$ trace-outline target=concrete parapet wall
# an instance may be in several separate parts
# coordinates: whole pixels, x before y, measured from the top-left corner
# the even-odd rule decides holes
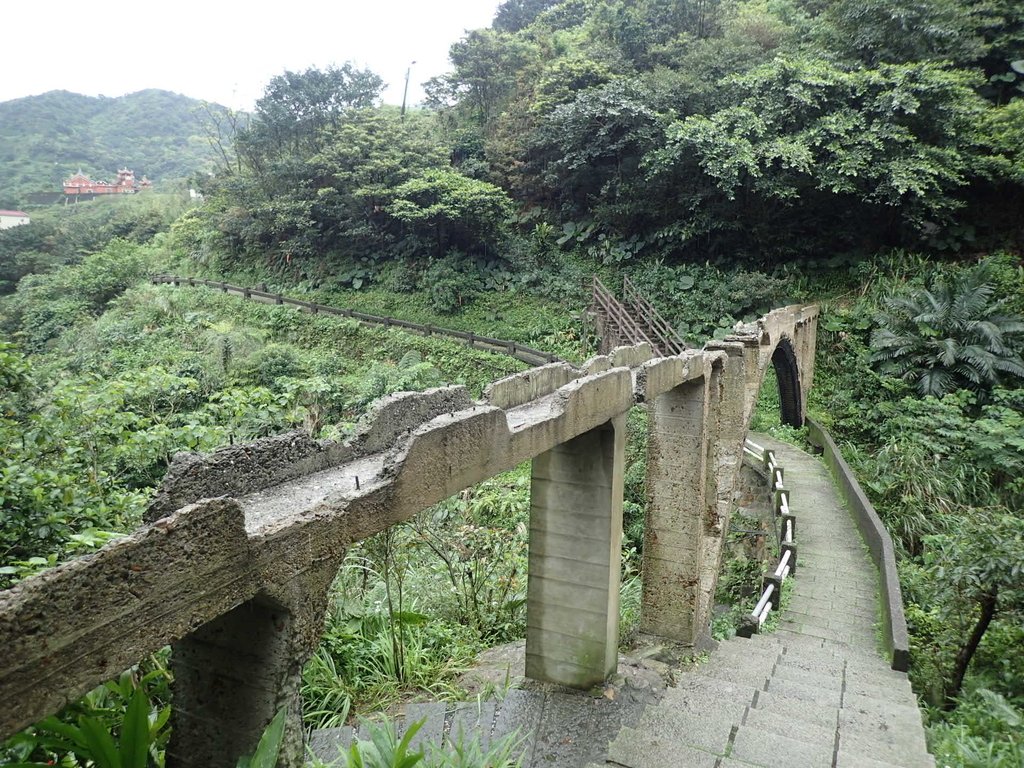
[[[304,431],[294,431],[245,444],[225,447],[206,455],[180,454],[176,456],[146,513],[146,521],[153,521],[200,499],[225,495],[238,497],[336,466],[356,458],[390,449],[404,436],[430,418],[469,407],[473,403],[464,386],[449,386],[418,392],[401,392],[377,400],[357,427],[355,434],[345,444],[314,440]]]
[[[238,496],[318,471],[343,462],[352,456],[351,448],[333,442],[313,440],[306,432],[293,431],[253,442],[225,447],[206,455],[182,453],[175,456],[170,467],[146,512],[145,519],[152,522],[200,499],[226,495]]]
[[[112,542],[95,554],[69,562],[0,593],[0,643],[4,660],[0,667],[0,734],[6,736],[53,712],[163,646],[235,607],[255,593],[259,586],[252,573],[252,555],[241,506],[231,499],[215,499],[185,508],[125,538]]]
[[[553,392],[570,381],[581,376],[580,372],[567,363],[553,363],[509,376],[492,383],[484,390],[484,399],[488,404],[505,409],[512,408],[529,402]]]
[[[473,402],[464,386],[449,386],[418,392],[400,392],[382,398],[374,403],[367,415],[361,420],[353,438],[346,442],[358,457],[381,452],[394,446],[398,439],[428,420],[445,413],[451,413],[470,407]]]
[[[654,357],[654,351],[652,346],[649,342],[644,342],[633,346],[625,346],[615,347],[609,355],[610,361],[612,367],[625,367],[634,368],[651,359]]]

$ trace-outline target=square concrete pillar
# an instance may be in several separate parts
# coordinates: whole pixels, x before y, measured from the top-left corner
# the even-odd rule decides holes
[[[282,707],[288,712],[277,768],[300,768],[306,764],[301,707],[302,668],[322,636],[328,589],[340,566],[340,558],[321,563],[304,573],[268,587],[267,591],[200,627],[172,645],[171,668],[174,675],[171,736],[166,755],[166,768],[235,768],[239,757],[252,755],[267,725]]]
[[[709,499],[707,491],[709,438],[707,432],[708,398],[708,379],[703,377],[684,383],[657,398],[651,408],[648,441],[647,491],[648,505],[645,526],[642,577],[641,631],[674,639],[695,646],[704,628],[698,617],[704,557],[704,532]]]
[[[238,757],[253,753],[264,729],[281,706],[286,706],[296,714],[300,712],[299,691],[302,659],[295,658],[291,652],[292,619],[287,610],[256,598],[205,625],[172,646],[171,668],[175,678],[173,690],[172,733],[166,760],[168,768],[234,768]]]
[[[533,460],[531,500],[527,610],[526,674],[529,678],[585,689],[603,681],[616,670],[617,661],[623,484],[625,452],[625,414],[538,456]]]
[[[732,462],[723,461],[722,440],[723,436],[722,411],[725,398],[724,376],[725,360],[719,359],[709,368],[708,377],[705,434],[703,449],[705,453],[704,500],[702,515],[703,526],[702,531],[703,543],[702,566],[696,623],[699,627],[710,627],[725,538],[728,528],[735,474]],[[719,477],[722,472],[730,475],[729,492],[725,499],[719,497]],[[742,452],[741,446],[724,453]]]

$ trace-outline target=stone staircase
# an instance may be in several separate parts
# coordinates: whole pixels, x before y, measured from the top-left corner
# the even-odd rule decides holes
[[[799,553],[792,595],[777,632],[723,641],[707,663],[683,675],[657,706],[648,708],[638,725],[624,728],[609,745],[608,763],[591,763],[636,768],[682,768],[772,766],[884,768],[894,766],[931,768],[935,762],[927,751],[920,711],[906,675],[892,670],[879,646],[874,627],[878,611],[878,579],[853,521],[838,496],[827,468],[816,457],[764,435],[751,435],[760,444],[773,449],[785,471],[791,506],[797,516]]]
[[[920,713],[905,674],[890,670],[876,654],[866,653],[847,645],[783,630],[776,633],[726,641],[712,655],[710,661],[681,679],[656,706],[648,708],[637,725],[624,727],[610,744],[606,762],[591,763],[588,768],[611,765],[632,768],[702,768],[752,766],[825,766],[871,768],[935,766],[926,748]]]

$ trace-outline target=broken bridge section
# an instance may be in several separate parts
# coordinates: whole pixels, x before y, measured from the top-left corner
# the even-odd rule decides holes
[[[299,693],[302,666],[319,641],[329,586],[349,546],[403,521],[449,496],[528,460],[532,461],[527,649],[529,676],[581,689],[603,680],[616,665],[625,414],[638,403],[651,410],[648,468],[648,528],[644,554],[641,622],[644,630],[693,645],[706,632],[744,435],[768,365],[788,364],[796,374],[789,400],[801,421],[813,371],[817,308],[788,306],[716,343],[672,357],[655,357],[650,344],[622,347],[577,367],[555,362],[493,383],[477,402],[461,386],[394,395],[380,400],[352,438],[340,444],[291,433],[201,456],[177,456],[140,530],[91,556],[73,561],[0,593],[0,700],[13,703],[0,711],[0,738],[42,718],[164,645],[173,644],[175,722],[167,766],[233,766],[238,756],[253,751],[264,728],[281,706],[289,710],[283,765],[301,765],[303,753]]]

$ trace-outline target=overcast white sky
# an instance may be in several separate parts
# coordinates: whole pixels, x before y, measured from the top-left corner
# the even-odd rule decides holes
[[[270,78],[282,72],[351,62],[379,73],[389,86],[383,95],[385,103],[400,104],[405,73],[412,61],[408,103],[413,104],[422,99],[421,83],[447,69],[447,50],[466,30],[489,26],[500,0],[287,0],[267,4],[254,0],[55,0],[13,3],[0,30],[0,101],[61,89],[89,95],[117,96],[147,88],[158,88],[243,109],[250,109]]]

